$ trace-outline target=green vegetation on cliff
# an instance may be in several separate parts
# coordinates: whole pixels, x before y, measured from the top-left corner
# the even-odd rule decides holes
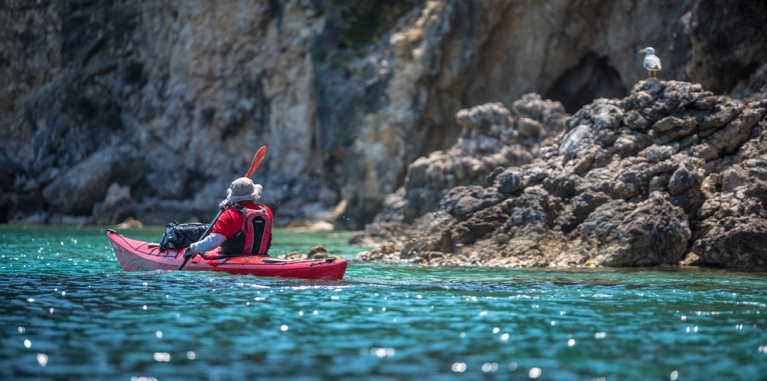
[[[355,48],[368,43],[377,41],[383,34],[393,26],[402,15],[422,4],[424,0],[357,0],[353,1],[331,0],[331,4],[339,13],[342,22],[341,31],[341,41],[349,47]]]

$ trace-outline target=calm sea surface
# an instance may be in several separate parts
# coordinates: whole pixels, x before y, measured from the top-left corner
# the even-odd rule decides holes
[[[767,273],[696,269],[656,270],[523,270],[431,267],[350,262],[344,281],[312,281],[197,272],[127,273],[119,267],[103,229],[89,228],[0,226],[0,379],[211,380],[274,379],[367,379],[630,380],[767,380]],[[334,254],[352,258],[361,249],[347,246],[344,234],[276,231],[272,255],[296,250],[303,253],[316,244],[324,244]],[[150,241],[160,240],[161,228],[125,231],[125,236]]]

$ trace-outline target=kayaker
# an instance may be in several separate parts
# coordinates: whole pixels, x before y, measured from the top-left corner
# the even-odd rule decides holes
[[[216,222],[209,236],[202,240],[192,244],[185,253],[185,256],[199,254],[214,250],[220,246],[219,255],[226,256],[246,254],[257,255],[266,255],[271,245],[273,215],[271,210],[265,206],[254,202],[261,197],[263,187],[259,184],[254,184],[250,178],[244,176],[234,181],[227,191],[227,198],[220,203],[219,208],[226,209]],[[203,258],[209,259],[210,255]]]

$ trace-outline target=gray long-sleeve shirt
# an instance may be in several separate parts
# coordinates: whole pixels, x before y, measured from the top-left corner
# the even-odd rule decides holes
[[[202,253],[213,250],[220,246],[226,239],[225,235],[215,233],[209,234],[209,236],[202,240],[194,243],[189,247],[189,252]]]

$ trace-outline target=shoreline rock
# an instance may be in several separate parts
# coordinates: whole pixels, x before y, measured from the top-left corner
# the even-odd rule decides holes
[[[567,121],[567,129],[550,144],[540,149],[540,156],[531,163],[508,168],[496,175],[493,184],[453,187],[443,198],[431,224],[403,244],[395,241],[358,256],[362,260],[425,262],[430,264],[479,265],[514,267],[649,266],[685,264],[754,269],[767,269],[767,214],[764,207],[767,193],[767,99],[737,100],[715,96],[698,85],[684,82],[647,80],[638,82],[629,96],[622,99],[598,99],[582,108]]]

